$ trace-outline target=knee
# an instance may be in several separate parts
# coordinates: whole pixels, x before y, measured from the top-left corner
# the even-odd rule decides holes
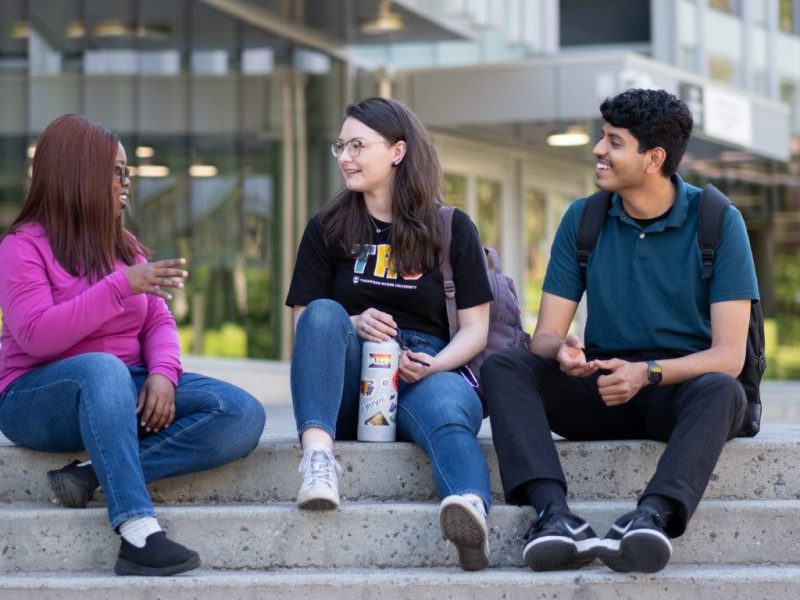
[[[89,353],[75,357],[73,376],[80,385],[82,392],[82,400],[90,401],[96,398],[102,399],[101,405],[110,407],[118,402],[129,402],[132,398],[135,404],[136,390],[127,366],[117,357],[107,353]]]
[[[727,374],[714,372],[701,375],[693,381],[693,385],[697,387],[700,393],[689,395],[690,401],[703,406],[705,410],[713,413],[721,418],[727,417],[729,420],[733,421],[743,414],[746,403],[746,398],[744,390],[738,380]]]
[[[442,428],[449,429],[456,427],[464,428],[477,432],[483,419],[483,410],[480,399],[475,391],[467,386],[459,374],[447,372],[433,375],[436,379],[436,391],[420,395],[420,402],[414,402],[404,405],[407,410],[414,413],[416,420],[425,424],[433,430]],[[437,402],[430,402],[430,397],[435,397]],[[400,406],[404,407],[401,394],[401,401]]]
[[[298,322],[298,334],[301,327],[313,332],[317,332],[329,327],[338,325],[345,321],[349,323],[349,317],[343,306],[334,300],[326,299],[318,299],[311,302],[303,311]]]
[[[266,415],[263,405],[252,395],[234,386],[230,386],[231,390],[226,393],[223,405],[223,410],[229,422],[230,429],[238,440],[242,455],[249,454],[257,445],[265,427]]]
[[[529,350],[513,348],[501,351],[490,355],[483,364],[481,370],[481,385],[488,403],[494,405],[510,402],[514,404],[518,403],[518,396],[509,392],[532,389],[545,371],[550,368],[549,362],[553,362],[533,354]]]

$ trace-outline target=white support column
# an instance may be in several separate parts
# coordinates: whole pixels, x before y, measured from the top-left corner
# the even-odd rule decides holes
[[[702,76],[707,78],[709,71],[709,65],[706,38],[707,16],[708,10],[708,0],[697,0],[696,36],[697,42],[696,67],[696,72]]]

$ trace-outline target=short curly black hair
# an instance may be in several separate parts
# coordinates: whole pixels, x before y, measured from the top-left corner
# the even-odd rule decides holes
[[[612,98],[608,98],[599,106],[603,119],[614,127],[625,128],[638,140],[640,153],[658,147],[663,148],[667,154],[661,169],[663,174],[668,177],[675,173],[687,147],[693,126],[693,118],[687,105],[680,99],[664,90],[640,89],[630,89]]]

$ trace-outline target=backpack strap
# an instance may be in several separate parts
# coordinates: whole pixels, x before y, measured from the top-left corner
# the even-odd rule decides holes
[[[576,238],[577,256],[582,278],[586,279],[586,270],[589,258],[595,246],[611,204],[612,193],[601,189],[588,198],[583,210]]]
[[[443,277],[445,300],[450,336],[451,340],[458,330],[458,322],[454,278],[452,266],[450,262],[450,250],[452,238],[452,221],[454,212],[454,208],[450,206],[440,205],[439,210],[442,220],[442,250],[439,267]]]
[[[725,214],[731,202],[721,191],[711,184],[707,184],[704,188],[699,200],[698,219],[697,229],[703,265],[702,279],[709,279],[712,273],[716,250],[721,239],[724,219]]]

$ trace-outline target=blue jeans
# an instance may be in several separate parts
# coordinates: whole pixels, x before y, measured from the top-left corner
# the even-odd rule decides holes
[[[426,452],[430,459],[439,496],[470,493],[480,496],[489,509],[491,497],[487,463],[476,437],[483,418],[481,401],[475,391],[458,372],[434,373],[412,385],[401,381],[398,392],[397,434],[398,440],[416,443]],[[362,340],[358,338],[347,313],[339,303],[326,299],[310,302],[299,319],[291,365],[291,390],[297,427],[300,434],[310,427],[320,427],[336,439],[355,439],[357,430]],[[447,343],[436,336],[411,330],[402,330],[403,336],[410,350],[436,355]]]
[[[113,355],[102,353],[87,353],[54,362],[31,371],[17,380],[0,395],[0,429],[12,442],[34,450],[49,452],[74,452],[86,449],[107,500],[109,518],[114,529],[128,519],[156,515],[145,483],[172,476],[209,469],[246,456],[255,448],[264,429],[265,413],[260,403],[248,393],[230,384],[197,374],[187,373],[180,377],[175,396],[175,419],[166,429],[139,438],[136,413],[137,395],[148,375],[145,367],[129,367]]]

